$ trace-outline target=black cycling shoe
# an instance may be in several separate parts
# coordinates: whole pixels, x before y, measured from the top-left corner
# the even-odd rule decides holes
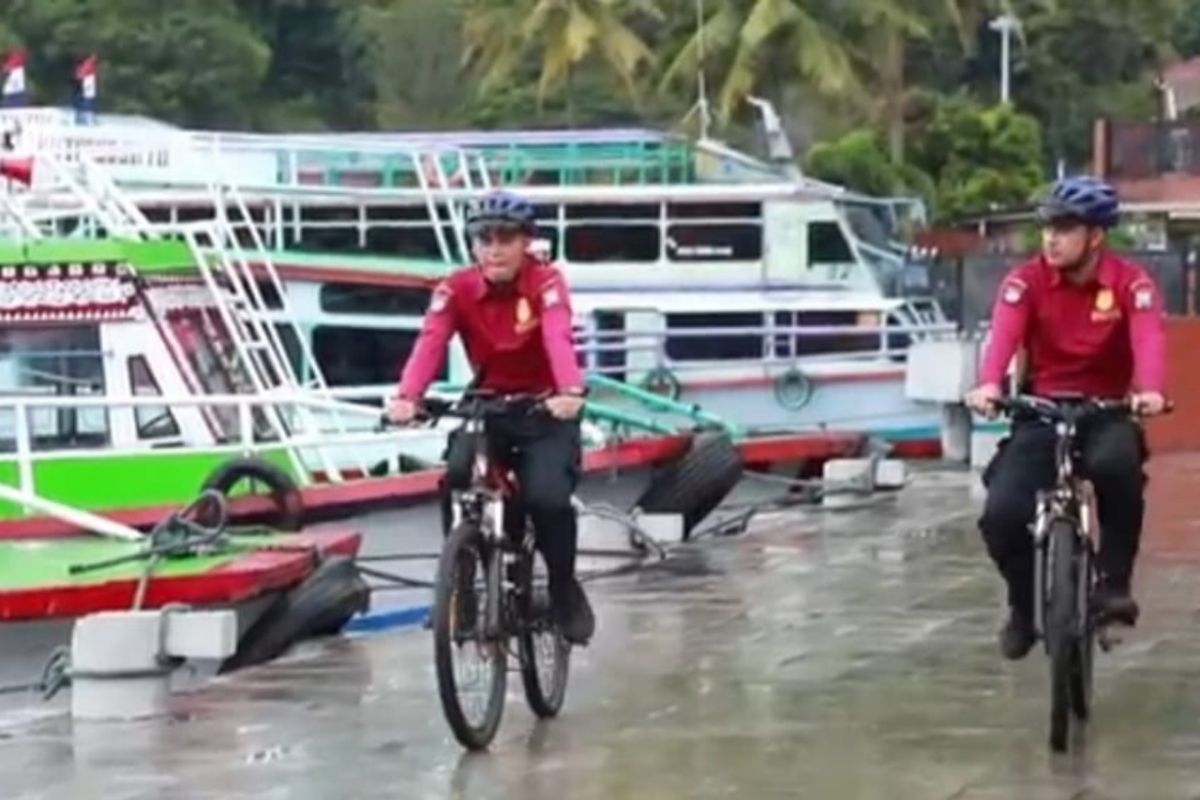
[[[1011,611],[1009,618],[999,635],[999,641],[1001,652],[1005,658],[1014,661],[1023,659],[1035,645],[1037,638],[1033,625],[1024,616]]]
[[[572,579],[563,592],[554,598],[554,615],[556,623],[565,640],[574,645],[586,645],[593,636],[595,628],[595,618],[589,602],[583,589],[577,580]]]
[[[1128,588],[1106,586],[1102,586],[1097,590],[1096,601],[1096,612],[1101,621],[1126,625],[1132,627],[1136,626],[1140,611]]]

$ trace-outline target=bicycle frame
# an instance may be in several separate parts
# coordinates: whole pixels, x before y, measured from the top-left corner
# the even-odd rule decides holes
[[[489,451],[484,417],[476,416],[467,419],[460,430],[474,438],[475,452],[472,458],[472,472],[470,488],[452,492],[451,513],[452,527],[456,527],[466,519],[478,523],[485,540],[493,544],[499,543],[504,535],[504,514],[506,504],[516,489],[506,470],[494,464]]]
[[[1072,523],[1080,540],[1080,551],[1086,559],[1083,580],[1078,581],[1080,623],[1085,624],[1092,576],[1090,566],[1094,555],[1097,538],[1094,488],[1090,480],[1078,474],[1075,469],[1075,452],[1077,444],[1078,420],[1072,417],[1054,421],[1056,441],[1055,458],[1057,478],[1055,488],[1038,492],[1035,503],[1035,520],[1033,528],[1035,562],[1034,581],[1034,625],[1038,635],[1045,640],[1045,602],[1053,588],[1051,582],[1051,565],[1046,563],[1048,548],[1046,540],[1053,522],[1058,519],[1067,519]]]

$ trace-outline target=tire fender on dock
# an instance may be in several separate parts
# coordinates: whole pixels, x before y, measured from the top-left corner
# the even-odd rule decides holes
[[[738,451],[727,434],[720,431],[705,431],[694,434],[689,449],[674,461],[657,471],[634,505],[647,513],[677,513],[683,517],[684,538],[719,505],[741,480],[744,468]]]

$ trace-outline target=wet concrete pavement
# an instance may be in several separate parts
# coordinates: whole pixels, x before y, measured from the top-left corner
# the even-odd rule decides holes
[[[502,728],[491,753],[464,757],[441,718],[434,687],[429,634],[419,630],[375,634],[302,649],[281,661],[233,675],[176,698],[177,717],[163,722],[74,725],[52,709],[40,720],[0,717],[0,795],[9,800],[208,798],[467,798],[528,799],[780,797],[851,798],[1200,798],[1200,544],[1190,545],[1181,526],[1151,531],[1137,580],[1144,620],[1123,645],[1098,661],[1095,719],[1079,754],[1053,758],[1046,750],[1047,663],[1039,650],[1015,666],[999,659],[994,642],[1002,595],[975,534],[964,474],[922,474],[912,487],[862,510],[832,514],[798,510],[765,514],[744,536],[691,544],[665,567],[591,585],[600,625],[593,647],[575,651],[566,709],[560,719],[538,725],[526,708],[514,674]],[[1165,474],[1191,474],[1179,464]]]

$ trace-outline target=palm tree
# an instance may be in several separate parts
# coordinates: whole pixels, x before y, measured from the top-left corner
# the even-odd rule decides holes
[[[886,129],[889,153],[894,163],[901,163],[904,159],[905,115],[912,96],[906,78],[906,58],[908,45],[912,40],[930,38],[933,20],[938,16],[949,20],[965,49],[973,46],[972,30],[968,30],[963,5],[976,5],[976,0],[862,0],[853,9],[856,46],[852,50],[855,67],[863,84],[872,88],[860,96],[867,116]]]
[[[467,0],[464,34],[465,44],[464,63],[482,75],[480,91],[488,91],[508,81],[532,53],[540,53],[539,103],[570,80],[572,73],[579,64],[595,57],[599,57],[624,84],[634,102],[638,101],[637,78],[642,67],[654,62],[654,54],[627,23],[636,12],[661,20],[661,13],[653,0]]]
[[[975,38],[983,20],[995,15],[1014,13],[1012,0],[860,0],[846,11],[852,16],[848,38],[858,43],[850,49],[860,82],[870,90],[859,95],[866,115],[886,129],[891,159],[898,164],[904,160],[905,118],[913,93],[907,82],[906,65],[908,45],[914,41],[930,39],[939,20],[948,23],[964,53],[972,53],[977,43]],[[1055,0],[1026,0],[1025,6],[1035,9],[1052,7]]]
[[[849,55],[837,31],[829,25],[820,6],[810,0],[708,0],[704,21],[677,53],[660,80],[662,90],[686,82],[700,69],[702,51],[706,67],[720,67],[726,76],[720,88],[717,104],[717,119],[726,123],[740,103],[770,79],[797,77],[810,82],[817,90],[827,93],[855,93],[858,86]],[[781,55],[790,76],[769,75],[767,65],[777,61],[772,55]]]

